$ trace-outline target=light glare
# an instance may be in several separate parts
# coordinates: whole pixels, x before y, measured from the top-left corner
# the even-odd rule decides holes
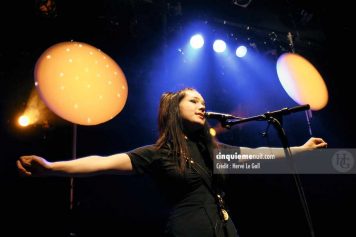
[[[247,48],[244,46],[239,46],[236,50],[236,56],[241,58],[245,56],[247,52]]]
[[[218,53],[221,53],[225,51],[226,47],[226,43],[222,40],[218,39],[220,40],[215,40],[213,46],[214,51]]]
[[[29,117],[25,115],[23,115],[19,117],[18,122],[20,126],[25,127],[29,125],[30,121]]]
[[[202,35],[198,34],[197,34],[193,36],[192,36],[190,40],[190,44],[192,48],[198,49],[202,47],[203,47],[204,43],[204,39]]]
[[[211,136],[215,137],[216,135],[216,130],[214,128],[210,128],[209,133],[210,131]]]

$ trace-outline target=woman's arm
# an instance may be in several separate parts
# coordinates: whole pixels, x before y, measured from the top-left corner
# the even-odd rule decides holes
[[[283,148],[278,148],[262,147],[256,148],[240,147],[241,151],[241,154],[254,155],[258,155],[262,153],[268,155],[274,155],[274,159],[278,159],[285,158],[285,152]],[[307,142],[300,146],[297,146],[291,147],[291,151],[292,155],[296,155],[305,152],[320,148],[326,148],[327,144],[323,139],[319,138],[311,137]],[[243,159],[242,162],[244,162]]]
[[[99,174],[130,174],[133,170],[131,161],[129,157],[126,153],[117,154],[108,156],[89,156],[81,158],[65,161],[50,162],[43,158],[38,156],[33,155],[27,156],[22,156],[17,162],[17,167],[21,174],[28,176],[87,176]]]

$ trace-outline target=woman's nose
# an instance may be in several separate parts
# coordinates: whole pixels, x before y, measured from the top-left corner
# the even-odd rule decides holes
[[[201,105],[199,109],[201,111],[204,113],[205,111],[205,106],[203,105]]]

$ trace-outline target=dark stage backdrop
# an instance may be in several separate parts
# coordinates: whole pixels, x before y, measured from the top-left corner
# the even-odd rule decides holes
[[[325,138],[331,148],[355,148],[355,120],[352,114],[355,90],[353,84],[353,42],[351,36],[351,17],[354,12],[346,3],[323,3],[315,1],[252,1],[248,7],[236,6],[237,1],[128,1],[38,1],[1,2],[0,80],[1,84],[0,101],[1,105],[0,118],[1,177],[0,181],[2,226],[0,235],[17,236],[24,234],[38,236],[161,236],[166,207],[157,188],[150,178],[131,176],[103,176],[74,179],[74,209],[69,211],[69,178],[23,178],[18,176],[15,163],[19,156],[26,154],[37,154],[51,161],[71,159],[73,151],[73,125],[48,111],[48,124],[41,124],[22,129],[17,128],[15,119],[25,107],[33,87],[33,70],[36,61],[43,51],[55,43],[72,40],[86,42],[95,46],[112,56],[122,68],[128,80],[129,96],[125,108],[118,116],[106,123],[91,127],[77,126],[77,157],[94,154],[103,155],[127,151],[143,145],[154,143],[157,136],[156,115],[160,92],[192,85],[202,89],[212,107],[223,112],[238,105],[244,107],[247,115],[254,115],[272,108],[273,94],[266,96],[265,105],[253,110],[258,101],[247,101],[248,105],[236,104],[228,96],[236,92],[229,90],[230,84],[205,87],[189,81],[169,81],[170,76],[175,78],[170,61],[160,61],[172,41],[182,35],[184,24],[192,20],[206,21],[217,26],[226,27],[225,19],[236,32],[243,26],[254,26],[252,33],[256,39],[260,52],[271,50],[279,53],[289,44],[282,40],[275,44],[264,46],[264,35],[273,31],[279,36],[290,31],[296,34],[295,50],[309,58],[317,65],[329,89],[330,100],[326,108],[313,114],[314,135]],[[292,175],[230,175],[227,197],[228,205],[241,237],[258,236],[310,236],[308,227]],[[355,176],[350,174],[326,175],[310,175],[300,176],[309,206],[316,236],[354,236],[353,217],[355,211]],[[270,129],[270,140],[266,141],[259,133],[265,129],[265,125],[253,123],[219,134],[218,139],[229,144],[245,146],[281,146],[274,131]],[[284,122],[292,145],[301,145],[309,137],[303,115],[294,115]],[[40,8],[41,4],[55,2],[55,7]],[[212,74],[211,67],[203,73]]]

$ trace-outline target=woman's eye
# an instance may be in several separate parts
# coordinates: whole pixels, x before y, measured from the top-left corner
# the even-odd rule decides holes
[[[196,100],[190,100],[190,102],[194,103],[198,103],[197,102]]]

